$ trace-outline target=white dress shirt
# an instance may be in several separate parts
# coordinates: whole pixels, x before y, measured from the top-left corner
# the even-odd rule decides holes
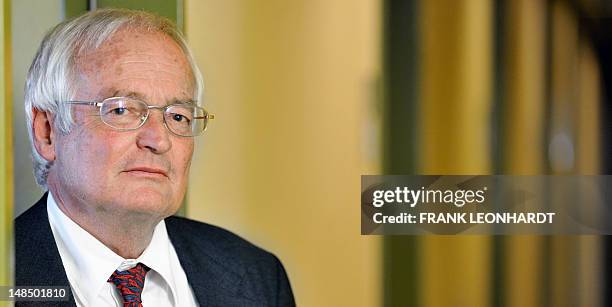
[[[133,267],[140,262],[152,269],[146,274],[142,297],[143,307],[164,306],[198,306],[184,271],[180,264],[177,254],[168,236],[165,224],[163,220],[155,227],[151,242],[140,256],[136,259],[125,259],[118,255],[73,221],[60,210],[51,193],[48,193],[47,204],[47,210],[51,227],[77,306],[82,307],[90,307],[123,306],[123,300],[115,285],[107,280],[115,270],[126,270]]]

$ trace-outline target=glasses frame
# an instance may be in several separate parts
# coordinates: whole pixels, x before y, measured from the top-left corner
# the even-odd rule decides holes
[[[215,116],[209,113],[203,108],[191,103],[176,103],[164,106],[160,106],[150,105],[142,100],[130,97],[118,96],[110,97],[100,101],[73,100],[65,101],[65,103],[75,105],[87,105],[94,106],[99,108],[99,115],[102,122],[106,125],[118,131],[130,131],[137,130],[145,124],[150,114],[150,109],[159,109],[165,115],[167,110],[172,107],[188,105],[202,110],[204,116],[192,118],[195,119],[213,120]],[[105,121],[102,112],[102,107],[104,103],[112,99],[121,99],[123,98],[138,101],[147,107],[147,113],[141,118],[141,122],[136,128],[118,128],[111,125]],[[163,117],[163,123],[166,129],[174,135],[181,137],[195,137],[201,135],[208,127],[208,122],[205,122],[204,129],[197,134],[188,136],[189,135],[181,135],[171,130],[166,121],[166,116]]]

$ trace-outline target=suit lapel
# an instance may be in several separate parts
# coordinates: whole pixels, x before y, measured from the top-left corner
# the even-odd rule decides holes
[[[186,274],[189,283],[195,295],[198,302],[201,306],[258,306],[259,304],[245,297],[242,293],[241,289],[243,278],[241,274],[237,273],[233,270],[228,270],[226,266],[221,265],[210,253],[214,253],[214,249],[207,247],[206,239],[206,234],[196,234],[188,230],[191,229],[181,227],[181,219],[173,217],[166,219],[166,223],[168,234],[178,256],[182,267]]]
[[[15,220],[15,284],[18,286],[59,286],[66,287],[70,290],[68,280],[49,223],[46,207],[47,193],[45,193],[41,199],[32,207]],[[70,292],[70,301],[56,302],[48,302],[41,305],[42,302],[18,302],[15,306],[76,306],[72,293]]]

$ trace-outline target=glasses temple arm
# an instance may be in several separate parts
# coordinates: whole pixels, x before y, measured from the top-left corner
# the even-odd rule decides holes
[[[208,115],[200,117],[194,117],[194,119],[213,119],[216,117],[212,114]]]
[[[70,100],[72,101],[65,101],[65,103],[71,104],[84,105],[101,106],[102,103],[101,102],[89,101],[72,100]]]

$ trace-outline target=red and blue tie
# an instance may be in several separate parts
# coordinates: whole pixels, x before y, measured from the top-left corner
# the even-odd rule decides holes
[[[141,295],[144,285],[146,273],[151,269],[139,262],[135,267],[124,271],[120,271],[116,270],[107,281],[114,283],[123,298],[124,307],[143,307],[142,302]]]

